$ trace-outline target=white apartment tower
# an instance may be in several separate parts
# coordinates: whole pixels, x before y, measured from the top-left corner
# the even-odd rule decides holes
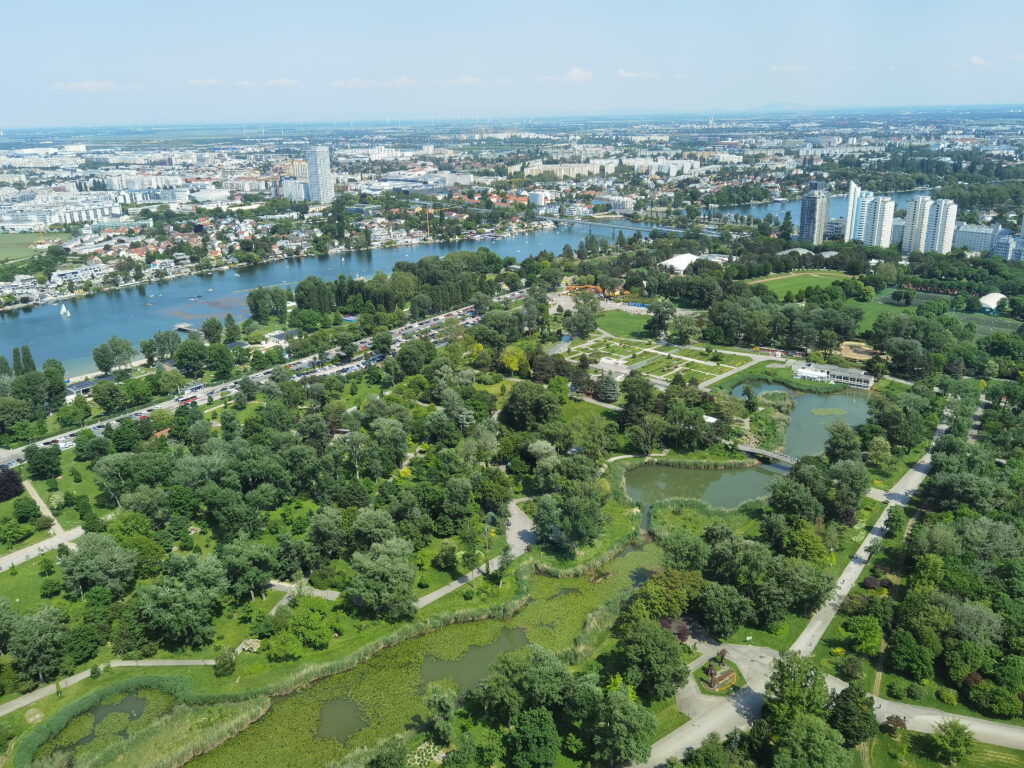
[[[952,246],[958,206],[952,200],[944,199],[938,199],[933,202],[928,219],[928,227],[925,242],[925,250],[945,254],[952,250]]]
[[[860,197],[861,189],[857,184],[851,181],[849,184],[846,221],[845,219],[844,240],[848,241],[852,240],[854,222],[857,203]]]
[[[891,242],[892,228],[895,205],[894,201],[888,197],[876,197],[872,196],[863,207],[863,219],[859,228],[862,234],[861,240],[867,245],[884,248],[889,246]]]
[[[308,189],[310,201],[320,203],[329,203],[333,201],[335,196],[334,185],[334,179],[331,169],[329,148],[320,144],[309,147],[306,151],[306,159],[309,171],[309,184]]]
[[[930,212],[934,201],[928,196],[921,196],[910,199],[907,203],[907,210],[905,218],[905,224],[902,242],[902,254],[925,251],[928,225]]]

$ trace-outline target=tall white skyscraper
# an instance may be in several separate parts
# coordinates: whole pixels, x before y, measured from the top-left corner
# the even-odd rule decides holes
[[[927,232],[925,242],[925,250],[944,254],[952,250],[953,237],[956,223],[957,205],[952,200],[944,199],[939,199],[934,201],[929,213]]]
[[[952,249],[956,221],[957,205],[952,200],[944,199],[935,200],[923,196],[908,200],[906,222],[901,250],[905,254],[916,252],[930,252],[947,253]]]
[[[828,217],[829,197],[825,192],[818,190],[812,190],[803,196],[801,203],[799,235],[799,239],[817,245],[823,241]]]
[[[856,238],[852,238],[856,206],[861,193],[860,187],[855,183],[851,181],[849,184],[847,210],[846,220],[844,234],[844,240],[849,241]]]
[[[903,254],[925,251],[927,232],[930,212],[934,201],[928,196],[921,196],[910,199],[907,203],[907,210],[901,249]]]
[[[331,170],[329,150],[327,146],[318,145],[309,147],[306,151],[306,159],[309,171],[309,198],[311,202],[328,203],[333,201],[335,196],[334,185],[334,178]]]
[[[861,240],[867,245],[877,247],[888,247],[891,241],[893,218],[895,207],[894,201],[888,197],[876,197],[872,196],[863,207],[863,220],[859,227],[862,234]]]

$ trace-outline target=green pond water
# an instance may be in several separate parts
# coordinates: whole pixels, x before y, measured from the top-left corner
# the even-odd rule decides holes
[[[500,655],[528,644],[525,632],[522,628],[510,628],[502,631],[492,643],[484,646],[472,646],[458,660],[447,660],[428,657],[424,660],[420,668],[420,674],[425,683],[448,679],[454,679],[460,696],[464,694],[487,675],[491,663]]]
[[[107,705],[101,704],[94,706],[85,713],[93,715],[93,727],[91,732],[74,744],[73,748],[83,746],[96,739],[96,730],[106,717],[114,713],[126,713],[129,720],[136,720],[141,717],[147,704],[145,699],[133,694],[129,694],[116,703]],[[127,737],[127,730],[119,734]]]
[[[316,734],[317,738],[334,738],[342,744],[352,735],[368,724],[357,704],[350,698],[345,697],[325,702],[321,708],[318,728]]]
[[[451,679],[455,682],[460,697],[487,675],[491,663],[502,654],[528,644],[526,633],[522,628],[510,628],[502,631],[494,641],[486,645],[470,647],[459,659],[449,660],[426,657],[421,664],[420,675],[425,685],[435,681]],[[324,703],[321,708],[316,736],[320,738],[331,738],[343,743],[356,733],[369,724],[356,703],[348,697],[341,697]]]
[[[667,498],[697,498],[714,507],[732,508],[752,499],[767,495],[770,481],[789,470],[785,466],[761,465],[744,469],[720,470],[690,469],[648,464],[629,471],[625,476],[626,494],[643,508]],[[795,392],[779,384],[752,384],[753,393],[788,392],[795,402],[785,437],[784,454],[797,457],[822,453],[828,437],[827,426],[838,419],[854,427],[867,421],[869,393],[857,390],[851,390],[825,395]],[[742,384],[731,391],[734,396],[742,396]]]

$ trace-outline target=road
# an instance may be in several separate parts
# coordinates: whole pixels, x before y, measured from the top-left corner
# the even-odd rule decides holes
[[[321,353],[291,360],[287,366],[294,371],[293,379],[334,374],[347,374],[380,362],[387,356],[378,354],[367,360],[315,368],[320,359],[328,359],[338,354],[338,349],[334,348]],[[409,323],[392,330],[392,353],[406,341],[437,329],[448,319],[457,319],[464,325],[472,323],[479,319],[472,317],[473,306],[467,306],[421,320]],[[182,404],[176,399],[171,399],[154,405],[121,414],[90,425],[84,428],[99,431],[126,418],[139,418],[157,409],[174,410]],[[186,391],[186,396],[194,395],[197,401],[203,401],[216,395],[231,394],[243,377],[209,386],[198,384]],[[62,443],[70,448],[79,429],[75,429],[35,442],[39,446]],[[25,445],[16,448],[0,450],[0,465],[23,461]],[[526,290],[520,290],[494,297],[495,302],[525,297]],[[270,377],[270,369],[247,376],[260,384]],[[369,351],[373,342],[369,337],[356,341],[356,347]]]

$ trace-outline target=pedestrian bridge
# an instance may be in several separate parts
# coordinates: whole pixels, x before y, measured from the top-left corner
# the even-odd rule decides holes
[[[759,447],[743,444],[739,444],[735,447],[742,452],[760,458],[765,458],[775,463],[780,463],[790,465],[795,465],[799,459],[779,452],[767,450]]]

